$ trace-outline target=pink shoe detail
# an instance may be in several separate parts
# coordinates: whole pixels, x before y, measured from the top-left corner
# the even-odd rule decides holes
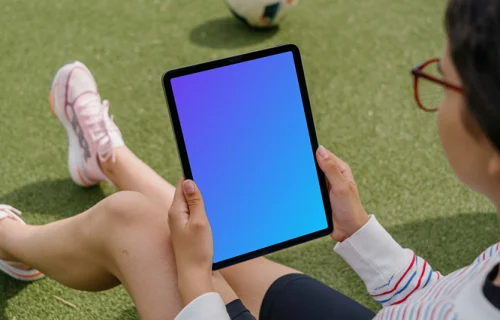
[[[52,110],[66,129],[69,141],[69,150],[68,165],[71,176],[75,183],[84,186],[93,186],[104,180],[108,181],[100,166],[99,162],[115,161],[114,149],[125,145],[123,139],[118,128],[109,115],[109,104],[107,100],[102,101],[97,88],[95,80],[87,67],[79,61],[67,64],[60,68],[54,78],[49,98]]]

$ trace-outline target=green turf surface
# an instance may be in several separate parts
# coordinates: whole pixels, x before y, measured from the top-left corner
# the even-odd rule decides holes
[[[418,111],[412,99],[410,67],[440,53],[443,42],[442,19],[444,4],[429,0],[412,1],[372,0],[303,0],[277,32],[253,32],[231,17],[222,0],[212,1],[133,0],[129,1],[109,0],[93,1],[49,0],[41,1],[13,0],[2,4],[0,23],[0,155],[0,203],[8,203],[24,211],[24,218],[29,223],[45,223],[73,215],[93,205],[114,190],[108,186],[86,190],[74,186],[68,176],[66,164],[66,134],[49,110],[47,96],[52,77],[59,66],[69,60],[79,59],[87,64],[98,80],[102,96],[111,100],[112,110],[128,144],[136,153],[168,180],[175,181],[181,172],[160,83],[161,74],[168,69],[289,42],[296,43],[301,48],[319,141],[350,163],[357,179],[364,205],[368,211],[377,213],[379,219],[402,244],[414,248],[437,269],[445,273],[465,265],[490,244],[499,240],[500,231],[492,206],[460,185],[451,172],[442,153],[436,133],[435,116]],[[26,286],[0,274],[0,319],[138,319],[133,305],[122,287],[100,294],[73,291],[46,279]],[[328,239],[322,239],[275,254],[271,258],[302,270],[376,310],[376,306],[365,293],[363,284],[332,251],[333,243]],[[53,297],[58,296],[78,306],[78,311],[61,303]]]

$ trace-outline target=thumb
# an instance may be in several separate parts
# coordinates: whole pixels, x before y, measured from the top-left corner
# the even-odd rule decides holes
[[[175,230],[186,225],[189,215],[189,210],[185,199],[184,194],[182,189],[183,179],[180,179],[177,184],[173,199],[173,201],[168,213],[168,222],[171,229]]]
[[[319,146],[316,153],[316,157],[319,165],[331,185],[337,185],[345,180],[345,179],[332,153],[322,146]]]
[[[206,216],[203,199],[200,190],[192,180],[185,180],[182,184],[182,188],[187,205],[189,210],[190,220],[201,220],[206,219]]]

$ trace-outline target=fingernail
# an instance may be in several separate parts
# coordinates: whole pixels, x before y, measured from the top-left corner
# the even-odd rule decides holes
[[[186,180],[183,184],[183,189],[185,193],[189,195],[194,193],[195,191],[195,187],[194,182],[190,180]]]
[[[318,152],[320,156],[324,159],[328,158],[328,153],[326,149],[321,145],[320,145],[318,149]]]

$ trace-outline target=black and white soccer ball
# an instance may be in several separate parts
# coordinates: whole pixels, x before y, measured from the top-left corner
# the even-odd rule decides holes
[[[240,20],[253,27],[262,28],[267,28],[277,26],[290,10],[297,4],[298,0],[226,0],[227,4],[234,15]]]

